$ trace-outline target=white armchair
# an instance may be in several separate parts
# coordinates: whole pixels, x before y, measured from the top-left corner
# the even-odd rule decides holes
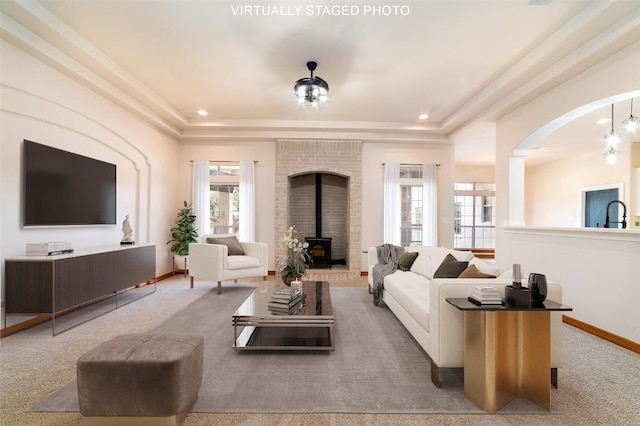
[[[189,264],[190,286],[193,288],[195,278],[217,281],[218,287],[217,293],[221,295],[221,287],[222,281],[244,278],[262,276],[265,281],[268,273],[267,266],[267,259],[268,253],[267,244],[254,242],[239,242],[239,247],[237,241],[233,235],[203,235],[200,243],[192,243],[189,247]],[[207,243],[208,239],[226,240],[227,244],[217,244]],[[235,254],[238,250],[243,251],[245,254]],[[228,254],[231,248],[231,255]]]

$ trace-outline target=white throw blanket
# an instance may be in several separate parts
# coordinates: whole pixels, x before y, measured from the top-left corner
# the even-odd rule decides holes
[[[386,243],[377,247],[378,263],[373,266],[372,275],[373,273],[373,301],[376,306],[379,304],[379,300],[382,295],[384,276],[391,274],[397,270],[400,256],[403,254],[405,248]]]

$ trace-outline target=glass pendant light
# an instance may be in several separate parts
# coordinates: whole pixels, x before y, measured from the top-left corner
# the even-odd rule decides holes
[[[611,108],[611,132],[605,135],[604,138],[604,142],[607,146],[611,147],[615,147],[621,141],[620,134],[614,131],[614,106],[612,103]]]
[[[639,121],[638,117],[633,116],[633,97],[631,100],[631,109],[630,116],[623,121],[622,124],[623,128],[627,131],[631,132],[635,132],[636,130],[639,126]]]
[[[620,151],[616,149],[612,146],[605,152],[604,157],[606,163],[609,164],[613,164],[617,163],[620,159]]]

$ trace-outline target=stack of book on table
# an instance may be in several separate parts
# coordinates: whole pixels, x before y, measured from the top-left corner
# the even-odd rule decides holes
[[[43,256],[65,254],[74,252],[70,242],[44,242],[42,243],[28,243],[26,246],[26,255]]]
[[[468,297],[469,301],[477,305],[502,305],[503,303],[502,299],[499,294],[498,290],[494,287],[488,286],[476,286],[472,293],[472,295]]]
[[[298,289],[282,285],[272,295],[268,303],[269,312],[281,314],[291,314],[298,310],[302,306],[303,298],[303,293]]]

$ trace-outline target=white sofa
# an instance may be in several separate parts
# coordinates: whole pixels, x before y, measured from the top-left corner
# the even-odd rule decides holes
[[[436,386],[440,387],[439,368],[460,368],[464,366],[464,346],[463,313],[444,299],[470,296],[475,286],[495,286],[504,298],[504,287],[511,284],[511,268],[505,269],[477,258],[470,251],[457,251],[440,247],[412,246],[405,251],[415,251],[419,253],[409,271],[397,271],[385,277],[382,299],[391,310],[431,358],[431,379]],[[459,261],[469,261],[481,272],[497,276],[497,278],[433,278],[433,274],[449,252]],[[562,363],[562,314],[554,311],[551,315],[551,378],[553,386],[557,386],[557,369]],[[368,253],[368,272],[370,291],[373,287],[373,266],[378,263],[377,247],[370,247]],[[560,285],[548,281],[547,299],[562,303],[562,290]],[[523,272],[523,283],[528,277]]]
[[[222,281],[261,276],[266,280],[268,273],[268,253],[267,244],[256,242],[238,242],[245,254],[241,255],[229,255],[229,246],[224,244],[211,244],[206,241],[210,238],[221,239],[235,237],[231,235],[203,235],[200,243],[193,243],[189,245],[189,271],[191,288],[193,288],[195,278],[217,281],[218,288],[217,292],[221,295],[221,285]]]

